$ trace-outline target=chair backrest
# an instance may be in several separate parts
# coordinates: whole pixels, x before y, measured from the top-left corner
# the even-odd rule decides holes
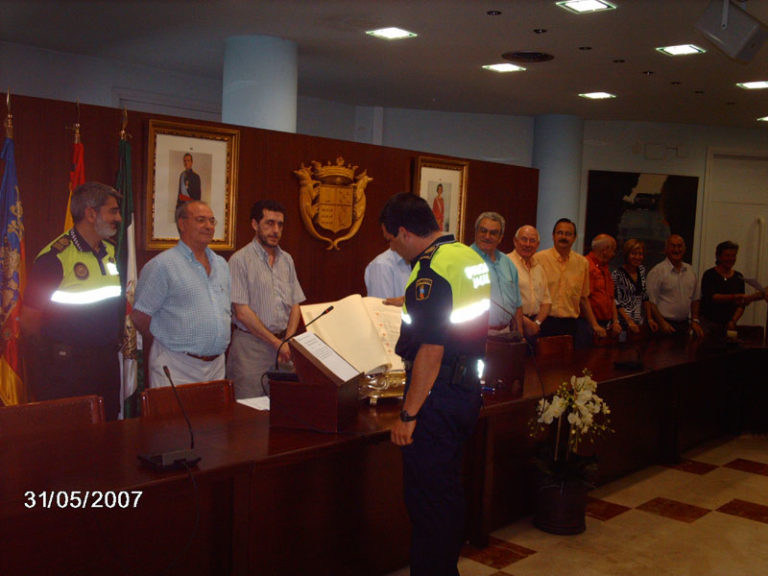
[[[525,375],[525,361],[528,344],[524,341],[516,342],[508,342],[493,340],[489,338],[486,343],[484,377],[486,388],[494,390],[507,390],[513,397],[522,395]]]
[[[0,436],[5,436],[52,430],[59,430],[96,424],[100,424],[105,421],[103,400],[101,396],[92,395],[73,397],[34,402],[17,405],[0,407]]]
[[[232,405],[235,401],[234,392],[231,380],[217,380],[204,382],[177,385],[176,389],[187,414],[218,411]],[[156,388],[151,388],[144,391],[141,396],[142,417],[154,419],[181,417],[182,412],[171,386]]]
[[[570,335],[559,335],[555,336],[541,337],[536,340],[535,353],[537,357],[542,357],[556,355],[562,355],[572,353],[574,349],[573,337]]]

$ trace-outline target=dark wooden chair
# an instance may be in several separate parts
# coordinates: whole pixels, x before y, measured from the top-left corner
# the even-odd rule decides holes
[[[574,349],[573,337],[570,335],[558,335],[554,336],[541,337],[537,339],[535,347],[535,353],[536,357],[550,357],[554,355],[566,355],[572,353]]]
[[[486,343],[486,350],[484,374],[485,388],[493,390],[509,390],[512,396],[522,396],[525,373],[525,361],[528,344],[524,341],[516,342],[508,342],[496,340],[489,338]]]
[[[176,389],[187,413],[189,414],[218,411],[229,407],[235,403],[234,390],[231,380],[217,380],[204,382],[177,385]],[[141,396],[142,417],[156,419],[182,417],[182,411],[172,389],[169,385],[169,387],[151,388],[144,391]]]
[[[93,395],[81,396],[34,402],[17,405],[0,407],[0,437],[35,432],[61,430],[103,423],[105,421],[103,400],[101,396]]]

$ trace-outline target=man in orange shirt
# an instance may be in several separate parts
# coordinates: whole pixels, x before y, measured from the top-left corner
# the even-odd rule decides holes
[[[612,236],[605,234],[600,234],[593,239],[590,252],[586,257],[589,264],[589,279],[590,287],[589,300],[596,322],[617,337],[621,332],[614,292],[614,285],[610,270],[609,263],[616,253],[617,244]]]
[[[539,337],[567,334],[574,336],[574,347],[585,348],[591,346],[593,332],[602,338],[607,335],[606,331],[595,319],[589,299],[590,288],[589,281],[589,264],[585,257],[571,250],[577,236],[575,223],[566,218],[562,218],[556,222],[553,232],[554,247],[539,252],[534,256],[544,269],[552,302],[550,314],[542,325]]]

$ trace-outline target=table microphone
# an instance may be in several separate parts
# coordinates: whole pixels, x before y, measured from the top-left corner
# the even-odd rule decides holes
[[[144,465],[157,471],[188,469],[197,465],[201,458],[194,453],[194,436],[192,426],[177,390],[171,377],[170,372],[167,366],[163,366],[163,370],[169,382],[188,427],[190,439],[190,448],[148,455],[139,455],[138,457]]]
[[[283,339],[277,349],[275,357],[274,370],[266,373],[266,375],[269,379],[298,380],[294,372],[290,372],[280,371],[279,366],[279,356],[281,347],[298,334],[294,334]],[[305,329],[325,315],[333,310],[334,306],[330,305],[317,316],[310,321],[305,325]]]

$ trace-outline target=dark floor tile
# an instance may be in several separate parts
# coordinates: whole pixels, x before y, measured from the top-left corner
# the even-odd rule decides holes
[[[747,519],[768,524],[768,506],[741,500],[735,499],[717,509],[717,511]]]
[[[675,466],[669,466],[669,468],[675,469],[681,471],[699,475],[703,475],[719,467],[718,466],[693,460],[683,460]]]
[[[588,500],[586,512],[587,516],[600,520],[605,521],[617,516],[631,509],[625,506],[602,500],[590,497]]]
[[[750,473],[768,476],[768,464],[750,460],[738,458],[724,465],[726,467]]]
[[[463,548],[461,555],[476,562],[495,568],[500,569],[535,553],[536,551],[496,538],[491,537],[487,547],[480,549],[467,545]]]
[[[702,517],[710,512],[710,510],[681,502],[664,498],[655,498],[637,507],[637,509],[656,514],[679,521],[690,523]]]

